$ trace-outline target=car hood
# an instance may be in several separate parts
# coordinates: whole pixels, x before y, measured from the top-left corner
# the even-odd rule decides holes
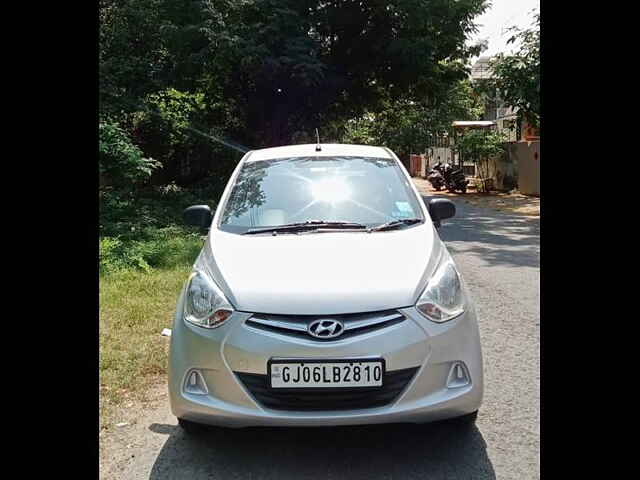
[[[429,221],[423,224],[402,229],[379,232],[333,232],[305,234],[255,235],[240,235],[212,229],[195,267],[206,270],[216,282],[238,311],[280,314],[332,314],[376,311],[414,305],[440,255],[441,242]]]

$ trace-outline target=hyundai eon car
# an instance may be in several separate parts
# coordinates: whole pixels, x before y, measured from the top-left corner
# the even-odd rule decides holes
[[[437,232],[441,221],[455,215],[455,204],[443,198],[423,199],[397,156],[389,148],[357,145],[313,144],[260,149],[247,152],[234,170],[214,212],[206,205],[195,205],[184,210],[185,222],[208,231],[204,245],[180,294],[171,333],[168,381],[171,410],[187,433],[206,425],[222,427],[276,426],[324,426],[390,423],[423,423],[450,419],[460,425],[472,425],[483,398],[483,369],[478,324],[473,301],[453,259]]]

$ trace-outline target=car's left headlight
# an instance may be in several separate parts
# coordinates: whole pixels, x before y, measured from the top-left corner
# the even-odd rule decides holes
[[[449,254],[445,252],[439,264],[415,306],[421,314],[430,320],[439,323],[445,322],[458,316],[464,312],[465,301],[459,274]]]
[[[202,271],[196,270],[190,276],[187,282],[184,305],[184,317],[185,321],[201,327],[210,328],[215,328],[220,326],[226,322],[233,312],[233,307],[216,284]]]

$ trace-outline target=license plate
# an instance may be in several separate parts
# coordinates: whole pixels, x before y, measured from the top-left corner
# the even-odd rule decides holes
[[[370,360],[339,360],[307,361],[273,360],[269,362],[269,372],[272,388],[290,388],[377,387],[382,386],[382,380],[384,373],[384,361],[380,358]]]

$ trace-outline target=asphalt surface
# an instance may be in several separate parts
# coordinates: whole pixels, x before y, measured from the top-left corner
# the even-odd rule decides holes
[[[321,428],[260,428],[209,432],[193,439],[185,436],[170,413],[164,385],[156,408],[142,413],[135,424],[117,429],[101,442],[101,478],[144,479],[319,479],[538,479],[539,475],[539,222],[538,218],[511,215],[468,205],[454,198],[457,208],[456,218],[443,222],[440,232],[464,277],[476,302],[485,364],[485,395],[476,426],[466,432],[447,424],[415,425],[391,425]]]

